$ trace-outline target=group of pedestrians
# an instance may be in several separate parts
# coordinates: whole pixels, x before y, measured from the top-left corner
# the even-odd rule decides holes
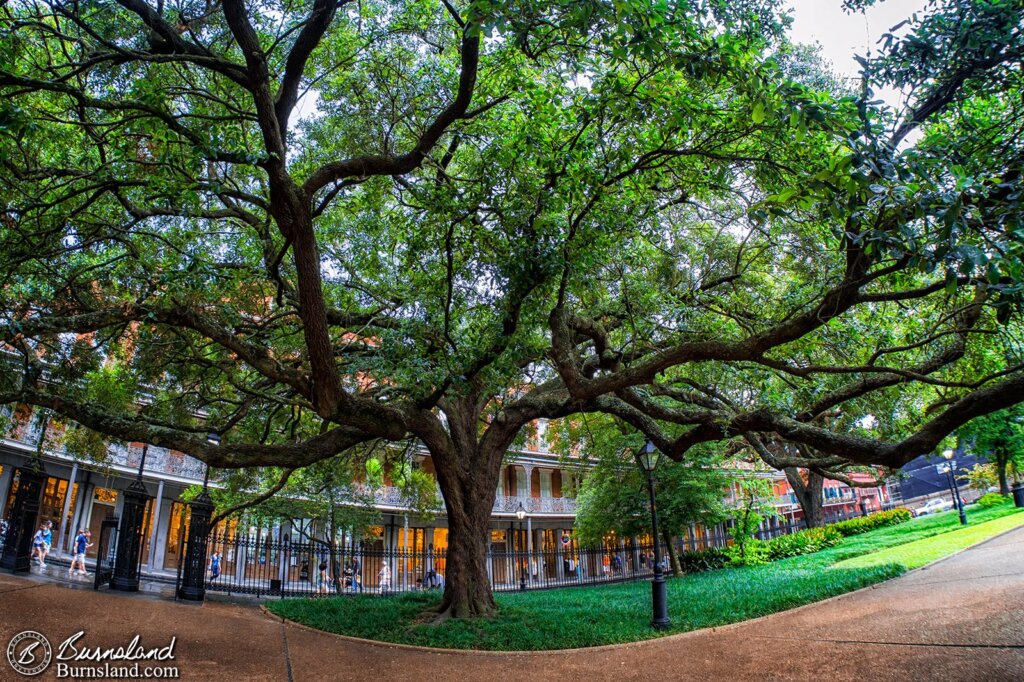
[[[30,560],[36,561],[42,570],[46,568],[46,560],[52,549],[52,530],[53,526],[52,521],[45,521],[39,528],[33,536]],[[87,548],[92,546],[91,537],[91,531],[87,529],[78,529],[73,544],[72,560],[68,571],[69,575],[75,574],[82,575],[86,574],[85,556]]]
[[[37,559],[41,568],[46,568],[45,560],[50,551],[52,544],[52,521],[45,521],[37,531],[33,537],[33,545],[30,559]]]
[[[353,556],[343,564],[341,580],[342,578],[341,588],[347,590],[355,592],[363,592],[361,567],[357,558]],[[326,554],[320,560],[316,582],[316,594],[329,594],[335,584],[333,577],[328,574],[329,564]],[[381,582],[390,582],[390,572]]]

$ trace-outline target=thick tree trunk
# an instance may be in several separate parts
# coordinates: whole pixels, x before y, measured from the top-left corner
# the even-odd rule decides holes
[[[414,431],[430,450],[447,513],[449,530],[444,593],[435,622],[449,618],[476,618],[493,616],[497,610],[488,573],[489,524],[496,494],[503,456],[521,427],[521,421],[511,421],[502,416],[496,417],[481,437],[479,432],[483,407],[487,402],[471,391],[459,401],[443,401],[441,407],[447,417],[447,428],[430,412],[419,413],[413,421]]]
[[[482,499],[471,508],[452,509],[447,503],[449,529],[444,594],[439,610],[439,618],[463,618],[486,617],[494,615],[498,609],[493,597],[487,569],[487,552],[489,536],[489,519],[494,496],[486,496],[486,505]]]
[[[1010,486],[1009,485],[1006,471],[1007,467],[1005,463],[1003,465],[998,467],[999,488],[1001,495],[1007,496],[1011,494]]]
[[[801,471],[795,467],[785,468],[784,471],[802,509],[807,528],[821,527],[824,523],[823,504],[823,477],[815,472],[806,471],[807,478],[805,482]]]

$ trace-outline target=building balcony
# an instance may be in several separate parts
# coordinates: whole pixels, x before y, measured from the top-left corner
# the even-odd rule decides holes
[[[191,482],[199,483],[205,478],[206,466],[203,462],[190,456],[172,451],[166,448],[150,446],[146,453],[144,472],[154,477],[168,476]],[[521,505],[530,515],[553,514],[576,515],[576,500],[572,498],[502,496],[498,495],[492,507],[495,514],[514,514]],[[401,510],[408,509],[409,505],[400,488],[391,486],[373,488],[357,485],[358,500],[355,496],[347,502],[358,504],[370,501],[375,507]],[[108,446],[106,459],[96,465],[117,467],[132,472],[137,471],[142,457],[143,446],[115,443]],[[13,424],[4,438],[30,449],[37,448],[43,431],[39,421],[32,419],[25,422]],[[44,448],[45,455],[52,458],[74,461],[75,457],[67,452],[57,432],[49,430]],[[443,501],[438,489],[437,505],[443,509]],[[10,416],[10,409],[0,410],[0,416]]]
[[[144,471],[158,474],[169,475],[196,481],[203,481],[207,465],[201,461],[190,456],[174,452],[162,447],[151,446],[147,449]],[[108,462],[137,470],[141,459],[143,447],[137,446],[128,446],[121,444],[115,444],[108,447]]]
[[[500,513],[514,514],[518,509],[520,504],[528,514],[576,514],[576,500],[571,498],[503,496],[499,494],[494,501],[493,512]]]
[[[191,481],[201,482],[205,474],[205,463],[190,456],[174,452],[166,448],[151,446],[147,450],[144,472],[156,476],[170,476]],[[106,459],[95,464],[102,466],[122,467],[137,471],[141,460],[142,447],[118,443],[108,445]],[[34,450],[38,447],[43,430],[37,420],[15,424],[4,438]],[[51,430],[47,434],[47,439],[43,451],[49,457],[73,461],[77,458],[67,452],[58,434]]]

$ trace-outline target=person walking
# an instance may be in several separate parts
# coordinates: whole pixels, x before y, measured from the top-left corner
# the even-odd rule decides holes
[[[45,566],[45,559],[51,551],[52,545],[52,521],[47,521],[44,523],[43,534],[44,545],[43,550],[44,568]]]
[[[329,580],[327,572],[328,570],[328,562],[326,558],[323,558],[318,565],[318,573],[316,595],[325,595],[329,594]]]
[[[378,574],[379,584],[379,592],[382,594],[386,592],[390,589],[391,575],[391,570],[389,565],[385,562],[382,566]]]
[[[349,563],[349,570],[351,571],[353,591],[362,592],[363,588],[361,581],[360,563],[356,557],[352,556]]]
[[[32,558],[37,558],[41,568],[45,569],[46,566],[45,561],[46,555],[49,549],[49,544],[52,540],[52,533],[50,530],[51,522],[44,522],[39,528],[33,537],[33,547],[31,555]]]
[[[215,551],[211,557],[210,562],[210,570],[211,580],[216,580],[220,574],[221,556],[219,551]]]
[[[78,575],[86,575],[85,558],[86,548],[93,546],[89,541],[91,534],[90,530],[85,530],[79,529],[74,541],[73,548],[73,556],[70,568],[67,574],[72,575],[77,564],[79,566]]]

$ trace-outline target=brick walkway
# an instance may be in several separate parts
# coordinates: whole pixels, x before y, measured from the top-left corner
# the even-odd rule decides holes
[[[0,574],[0,647],[5,648],[15,632],[34,628],[56,644],[81,628],[90,646],[124,646],[137,633],[148,647],[163,646],[177,636],[176,659],[183,680],[388,680],[458,680],[574,682],[580,680],[912,680],[1001,681],[1024,680],[1024,529],[1018,529],[932,566],[868,590],[755,621],[629,645],[568,652],[508,654],[435,652],[363,643],[280,623],[251,606],[212,602],[201,606],[69,587],[39,579]],[[28,679],[15,675],[4,658],[0,662],[0,680]],[[55,679],[52,667],[37,679]]]

